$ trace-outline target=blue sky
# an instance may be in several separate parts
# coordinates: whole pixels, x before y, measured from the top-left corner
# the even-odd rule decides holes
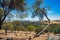
[[[50,10],[47,11],[47,14],[50,20],[60,20],[60,0],[44,0],[44,6],[46,7],[50,7]],[[26,2],[29,8],[30,7],[33,5],[33,4],[35,0],[26,0]],[[31,17],[31,16],[28,17],[20,20],[38,20],[38,17],[32,18]],[[31,12],[27,12],[29,13],[30,16],[31,14]],[[44,16],[44,20],[48,20],[45,18]],[[16,19],[18,18],[13,18]],[[14,13],[16,13],[15,11]]]
[[[45,0],[44,3],[49,6],[50,6],[50,10],[48,12],[48,17],[52,20],[60,20],[60,0]]]

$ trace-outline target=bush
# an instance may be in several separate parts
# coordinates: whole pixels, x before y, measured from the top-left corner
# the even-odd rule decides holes
[[[23,27],[19,27],[18,30],[23,31],[27,31],[27,28]]]
[[[30,31],[35,31],[36,28],[33,26],[27,26],[27,30]]]
[[[37,26],[35,32],[38,33],[45,27],[43,26],[39,26],[38,28]]]
[[[4,23],[2,26],[4,30],[7,26],[8,30],[13,30],[14,28],[12,24],[13,23]]]
[[[58,24],[54,29],[54,33],[56,34],[60,34],[60,26]]]

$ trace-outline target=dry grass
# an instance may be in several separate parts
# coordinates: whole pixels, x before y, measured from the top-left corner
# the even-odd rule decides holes
[[[8,30],[9,34],[8,32],[6,36],[4,32],[6,32],[4,30],[0,30],[0,38],[5,38],[6,39],[8,37],[15,38],[19,40],[22,39],[20,40],[24,39],[28,39],[30,35],[32,37],[34,37],[32,36],[36,33],[32,32],[31,33],[27,31],[22,31],[16,32],[17,36],[16,37],[15,33],[10,33]],[[48,37],[47,32],[46,34],[43,34],[39,37],[33,38],[31,39],[34,40],[46,40]],[[55,35],[52,33],[50,33],[50,35]],[[14,38],[14,40],[15,40],[15,39]]]

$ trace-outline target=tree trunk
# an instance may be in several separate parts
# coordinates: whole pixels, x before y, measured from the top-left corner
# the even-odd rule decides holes
[[[2,26],[0,22],[0,31],[2,28]]]
[[[0,31],[2,27],[1,20],[1,16],[0,17]],[[1,15],[1,12],[0,14]]]
[[[49,23],[47,26],[43,28],[43,30],[39,32],[34,35],[34,38],[39,37],[47,28],[48,27],[51,25]]]
[[[0,21],[0,31],[2,28],[2,24],[4,23]]]
[[[38,33],[38,36],[40,36],[47,28],[48,27],[51,25],[49,23],[42,31]]]
[[[0,31],[2,28],[3,23],[5,19],[5,17],[4,20],[0,20]]]
[[[2,29],[2,25],[7,15],[8,15],[10,11],[8,11],[8,13],[4,12],[4,16],[3,20],[1,16],[0,17],[0,31]]]

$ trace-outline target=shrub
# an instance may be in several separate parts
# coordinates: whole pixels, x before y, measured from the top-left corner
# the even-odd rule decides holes
[[[30,31],[35,31],[36,28],[33,26],[27,26],[27,30]]]

